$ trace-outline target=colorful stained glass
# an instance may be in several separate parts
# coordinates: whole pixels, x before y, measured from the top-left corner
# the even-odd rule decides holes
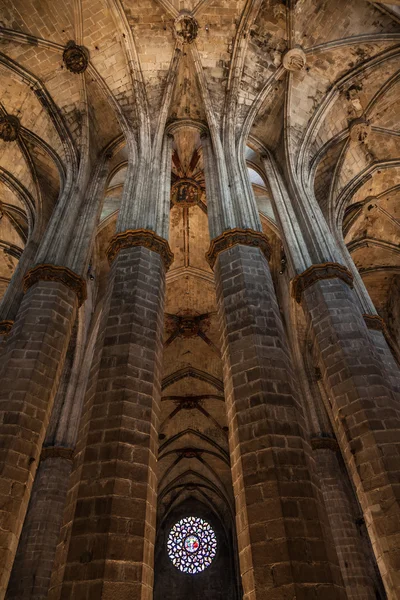
[[[182,519],[173,526],[170,531],[167,542],[167,548],[169,556],[174,566],[185,573],[194,574],[204,571],[211,563],[215,557],[217,548],[217,541],[214,531],[209,523],[198,517],[190,516]]]

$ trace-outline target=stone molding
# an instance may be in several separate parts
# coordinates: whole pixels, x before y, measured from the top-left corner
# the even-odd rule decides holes
[[[168,270],[172,263],[174,258],[174,256],[169,246],[168,241],[160,237],[153,231],[145,229],[130,230],[130,229],[123,232],[116,234],[112,239],[106,251],[107,256],[110,266],[120,251],[120,250],[133,247],[142,246],[150,250],[159,253],[164,263],[166,270]]]
[[[63,447],[57,446],[42,447],[41,458],[41,462],[49,458],[61,458],[65,460],[69,460],[72,461],[74,453],[74,448]]]
[[[14,324],[14,321],[12,320],[2,320],[4,321],[0,321],[0,335],[8,335],[10,332]]]
[[[254,247],[258,247],[269,261],[271,254],[271,247],[267,237],[264,233],[249,229],[235,228],[230,230],[225,231],[220,235],[212,240],[208,251],[205,256],[207,261],[213,270],[217,258],[220,253],[236,245],[242,245]]]
[[[339,278],[352,288],[353,286],[353,277],[350,271],[343,265],[336,263],[327,262],[325,263],[313,265],[300,274],[293,278],[292,283],[292,297],[300,304],[303,291],[310,287],[319,280]]]
[[[327,449],[333,452],[339,452],[340,449],[337,441],[335,438],[322,436],[317,436],[310,439],[311,446],[313,450],[318,450],[322,449],[325,450]]]
[[[54,281],[62,283],[77,294],[79,305],[80,307],[86,299],[87,296],[86,281],[67,267],[49,264],[39,264],[27,272],[23,281],[23,288],[25,292],[33,285],[39,281]]]
[[[387,329],[386,324],[383,318],[378,315],[364,314],[363,313],[363,317],[365,322],[368,329],[383,332],[386,336],[387,332]]]

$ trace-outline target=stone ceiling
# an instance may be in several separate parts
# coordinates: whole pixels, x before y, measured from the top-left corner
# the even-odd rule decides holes
[[[393,293],[400,294],[400,134],[398,100],[400,91],[400,4],[359,0],[131,0],[0,0],[0,117],[16,116],[21,126],[15,141],[0,140],[0,293],[6,288],[29,236],[41,237],[60,193],[76,169],[87,146],[91,166],[106,148],[114,148],[110,175],[98,231],[94,261],[98,283],[97,302],[101,302],[108,270],[104,250],[114,231],[128,159],[123,137],[128,129],[136,134],[143,115],[148,119],[151,136],[155,136],[162,114],[168,122],[184,120],[213,124],[223,139],[232,124],[236,146],[244,148],[263,225],[274,242],[277,277],[280,257],[280,245],[257,149],[269,148],[279,160],[287,160],[320,205],[331,228],[340,231],[378,309],[389,319],[393,311]],[[175,134],[171,183],[182,177],[194,182],[196,201],[190,206],[171,201],[170,242],[176,258],[167,278],[164,380],[160,450],[160,490],[165,511],[189,493],[220,507],[221,512],[232,510],[230,475],[213,275],[204,257],[209,241],[201,145],[198,131],[189,127]],[[62,54],[70,39],[87,48],[90,57],[88,70],[79,75],[66,70]],[[198,24],[197,38],[182,46],[174,23],[181,11],[189,11]],[[302,47],[304,59],[301,70],[289,71],[283,66],[287,51]],[[141,75],[144,93],[139,99],[134,78]]]

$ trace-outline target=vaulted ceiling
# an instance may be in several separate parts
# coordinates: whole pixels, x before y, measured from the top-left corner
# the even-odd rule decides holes
[[[0,117],[10,114],[19,118],[20,128],[16,141],[0,141],[0,294],[6,287],[28,238],[40,239],[61,191],[74,175],[85,152],[94,166],[99,154],[112,147],[111,169],[97,235],[95,260],[100,300],[108,271],[104,250],[114,231],[129,156],[123,141],[129,131],[137,135],[146,118],[153,138],[159,127],[174,121],[196,122],[213,127],[222,139],[233,130],[237,152],[244,152],[264,228],[274,240],[279,263],[279,241],[271,207],[268,184],[255,148],[268,147],[279,161],[290,161],[293,171],[316,198],[332,230],[342,234],[379,311],[394,322],[392,333],[399,335],[392,294],[400,294],[400,133],[398,100],[400,93],[400,2],[372,2],[363,0],[63,0],[0,0]],[[193,180],[199,188],[196,204],[179,207],[172,198],[170,239],[176,259],[168,275],[165,338],[165,359],[160,446],[160,489],[166,509],[189,491],[229,512],[232,507],[218,330],[212,273],[204,258],[209,241],[201,145],[197,129],[186,128],[175,134],[172,165],[172,186],[179,177]],[[87,48],[90,57],[87,71],[78,75],[66,70],[62,54],[70,39]],[[181,11],[188,11],[198,21],[199,31],[193,43],[182,45],[176,39],[174,23]],[[281,63],[286,51],[301,46],[307,62],[300,71],[288,72]]]

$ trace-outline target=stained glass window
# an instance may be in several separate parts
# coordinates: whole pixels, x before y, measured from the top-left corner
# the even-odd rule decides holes
[[[173,526],[170,531],[167,542],[167,548],[169,556],[174,566],[184,573],[194,574],[204,571],[211,563],[216,555],[217,545],[216,535],[210,524],[201,518],[192,516],[181,519]]]

